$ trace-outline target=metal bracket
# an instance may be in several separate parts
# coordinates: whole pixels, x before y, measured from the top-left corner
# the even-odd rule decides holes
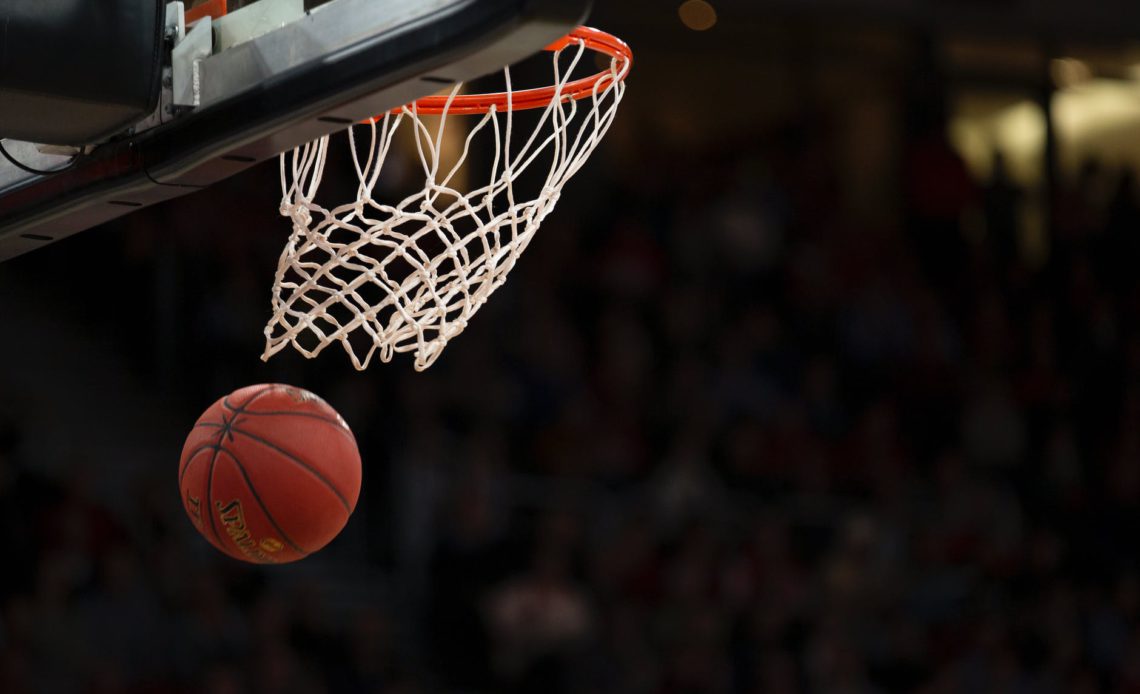
[[[200,61],[212,55],[213,43],[213,22],[211,17],[207,16],[195,23],[181,41],[175,45],[172,54],[173,84],[173,104],[177,107],[198,107],[201,103],[201,76]]]
[[[185,18],[185,7],[183,2],[177,0],[167,4],[165,10],[165,36],[167,40],[171,41],[172,45],[176,45],[181,42],[186,33]]]
[[[171,121],[174,117],[173,85],[174,81],[173,68],[171,64],[164,62],[162,70],[160,98],[158,106],[153,113],[130,128],[127,133],[135,135]],[[182,43],[186,35],[185,14],[185,4],[178,0],[166,4],[164,35],[168,48],[172,49]]]
[[[304,0],[262,0],[245,6],[218,18],[216,23],[217,45],[218,52],[222,52],[287,25],[305,16]]]

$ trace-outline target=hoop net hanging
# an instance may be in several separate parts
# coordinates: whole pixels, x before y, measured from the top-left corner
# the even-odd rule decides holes
[[[504,69],[505,93],[460,96],[460,84],[447,96],[428,97],[348,129],[357,182],[356,199],[328,209],[315,202],[328,154],[328,136],[281,155],[282,214],[292,221],[292,231],[279,261],[273,287],[272,316],[265,329],[264,360],[290,345],[311,359],[333,343],[341,345],[357,369],[365,369],[375,356],[388,363],[395,353],[415,352],[415,370],[428,369],[505,279],[547,215],[553,210],[567,181],[581,168],[610,127],[623,94],[633,55],[622,41],[600,31],[580,27],[547,49],[552,55],[554,85],[540,89],[512,90],[510,67]],[[393,204],[377,200],[373,193],[400,128],[410,129],[426,180],[423,189]],[[487,183],[460,191],[461,169],[474,166],[468,159],[480,138],[491,141]],[[444,161],[444,132],[456,116],[471,117],[470,128],[456,162]],[[610,56],[608,69],[576,79],[592,50]],[[523,133],[517,113],[532,110],[538,125]],[[439,116],[433,124],[422,116]]]

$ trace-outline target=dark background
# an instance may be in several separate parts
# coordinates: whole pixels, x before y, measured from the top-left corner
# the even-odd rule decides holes
[[[626,102],[607,141],[575,179],[506,284],[428,373],[416,374],[407,355],[357,374],[336,349],[311,362],[289,351],[260,362],[272,274],[289,226],[279,215],[276,161],[177,202],[152,208],[0,266],[0,692],[624,692],[1140,692],[1140,577],[1135,546],[1140,514],[1140,333],[1137,329],[1140,206],[1130,150],[1140,136],[1140,84],[1132,81],[1140,19],[1134,4],[937,1],[765,2],[714,0],[720,20],[707,32],[685,29],[674,1],[601,3],[590,22],[628,39],[637,54]],[[308,387],[336,406],[357,433],[365,465],[362,499],[344,534],[317,556],[292,566],[259,568],[228,560],[197,536],[180,508],[175,474],[183,437],[204,407],[236,387],[275,380]]]

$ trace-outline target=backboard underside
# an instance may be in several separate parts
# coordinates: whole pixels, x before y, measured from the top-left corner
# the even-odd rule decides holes
[[[31,175],[0,159],[0,262],[151,204],[199,190],[284,151],[435,92],[447,84],[477,78],[539,51],[585,19],[590,0],[419,0],[413,4],[399,0],[330,0],[275,29],[219,49],[219,31],[197,24],[186,29],[182,50],[200,50],[203,56],[193,61],[193,94],[166,94],[157,114],[134,129],[92,148],[69,169],[50,175]],[[4,147],[34,168],[54,168],[69,158],[9,139]]]

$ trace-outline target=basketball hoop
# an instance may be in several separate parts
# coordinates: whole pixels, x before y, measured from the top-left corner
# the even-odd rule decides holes
[[[510,67],[504,68],[505,92],[462,96],[457,84],[447,96],[428,97],[352,127],[348,133],[358,185],[356,199],[328,209],[315,202],[329,151],[327,136],[281,155],[282,214],[292,221],[292,231],[279,262],[273,287],[272,316],[266,327],[265,360],[291,344],[309,359],[339,342],[357,369],[365,369],[375,354],[385,363],[396,353],[415,352],[415,370],[422,371],[435,362],[446,345],[466,328],[470,319],[504,281],[546,216],[553,210],[567,181],[583,166],[613,122],[632,63],[632,52],[623,41],[596,29],[580,27],[546,49],[552,54],[554,84],[543,88],[512,90]],[[404,124],[411,128],[425,176],[424,188],[393,205],[376,200],[373,193],[394,138]],[[464,191],[458,189],[461,170],[474,176],[469,156],[480,137],[492,140],[489,183]],[[476,116],[455,161],[444,163],[444,134],[451,116]],[[520,176],[540,162],[550,162],[536,194],[524,196]],[[609,67],[595,74],[574,79],[588,50],[609,57]],[[534,110],[537,125],[525,139],[518,136],[517,112]],[[357,149],[358,128],[367,132],[368,147]],[[438,124],[425,123],[424,116],[438,116]]]

